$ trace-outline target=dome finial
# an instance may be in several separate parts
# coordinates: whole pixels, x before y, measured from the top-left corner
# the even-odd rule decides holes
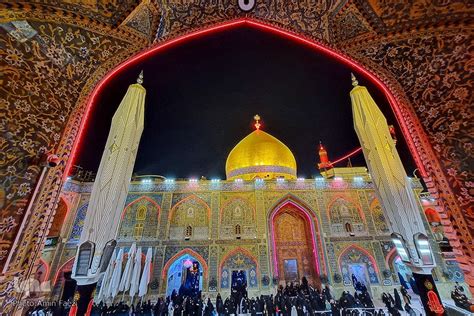
[[[358,82],[357,79],[353,73],[351,71],[351,76],[352,84],[354,87],[358,86]]]
[[[253,130],[232,149],[227,158],[225,167],[227,180],[241,179],[244,181],[252,180],[253,181],[257,178],[268,180],[283,177],[286,179],[296,179],[296,175],[297,167],[295,157],[289,148],[276,138],[262,130]],[[260,117],[256,115],[255,120],[260,122]]]
[[[254,125],[257,130],[259,130],[259,129],[261,125],[259,122],[261,118],[260,117],[257,113],[254,117],[255,123]]]

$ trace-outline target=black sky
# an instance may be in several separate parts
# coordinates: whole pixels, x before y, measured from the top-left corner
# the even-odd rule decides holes
[[[299,176],[311,177],[318,174],[315,165],[317,158],[316,147],[320,140],[326,145],[330,158],[334,160],[359,146],[358,140],[353,128],[351,107],[349,93],[352,88],[350,78],[351,69],[309,48],[274,35],[248,28],[239,28],[192,40],[162,52],[127,69],[111,80],[98,98],[87,129],[76,164],[87,170],[97,170],[108,133],[112,116],[124,95],[129,84],[134,83],[140,70],[144,70],[144,86],[147,90],[146,102],[145,125],[135,166],[135,174],[154,174],[178,178],[196,177],[200,176],[225,178],[225,161],[230,150],[244,137],[252,131],[252,118],[257,112],[262,117],[264,130],[281,140],[290,148],[296,157]],[[385,114],[389,123],[396,125],[396,121],[387,100],[378,89],[358,73],[359,84],[365,85]],[[397,125],[398,149],[409,175],[414,169],[414,163]],[[353,165],[365,165],[363,155],[352,159]]]

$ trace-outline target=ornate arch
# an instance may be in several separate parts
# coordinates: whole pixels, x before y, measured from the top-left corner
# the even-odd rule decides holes
[[[252,209],[252,213],[254,220],[256,217],[256,211],[255,207],[253,207],[249,200],[243,197],[234,197],[228,201],[220,208],[219,215],[219,223],[223,222],[222,221],[223,215],[224,210],[230,205],[236,201],[241,200],[246,204]]]
[[[158,203],[153,199],[148,196],[144,195],[137,198],[127,205],[122,212],[120,224],[119,225],[117,237],[120,239],[131,239],[140,240],[144,238],[147,239],[155,237],[157,233],[157,229],[160,225],[161,209]],[[143,217],[138,217],[139,209],[143,210]],[[152,213],[156,212],[156,216]]]
[[[169,213],[168,219],[170,223],[176,210],[180,205],[185,203],[190,200],[194,200],[199,204],[203,205],[206,208],[207,212],[208,220],[210,220],[211,216],[211,210],[209,206],[206,202],[196,195],[194,194],[190,194],[190,195],[182,199],[174,205]]]
[[[237,260],[241,260],[241,264],[240,262],[239,265],[245,264],[245,259],[248,261],[246,265],[245,265],[245,269],[248,269],[249,275],[247,276],[249,288],[254,288],[258,286],[258,281],[260,276],[260,272],[259,265],[257,258],[250,252],[246,249],[241,247],[236,247],[225,254],[222,258],[219,265],[219,283],[221,284],[221,288],[228,288],[229,283],[228,281],[231,276],[231,272],[228,268],[228,261],[233,259],[234,257],[238,257]],[[244,258],[237,256],[242,255]]]
[[[219,265],[219,271],[222,272],[222,268],[223,268],[227,260],[234,255],[239,253],[251,259],[255,264],[258,269],[258,265],[259,267],[258,261],[253,254],[248,251],[247,249],[241,247],[237,247],[232,250],[226,253],[221,260],[221,261]]]
[[[159,204],[153,199],[145,195],[142,196],[134,200],[127,205],[122,212],[121,217],[122,221],[127,211],[135,204],[143,200],[146,200],[155,206],[157,210],[157,214],[158,224],[159,225],[160,218],[161,212],[161,208]]]
[[[370,253],[365,249],[357,245],[355,245],[353,244],[346,247],[341,253],[338,258],[338,265],[340,265],[340,261],[342,256],[344,255],[352,249],[355,249],[365,254],[370,260],[374,265],[374,268],[375,266],[377,272],[379,272],[376,262],[372,254]]]
[[[392,275],[392,281],[396,283],[400,283],[401,280],[400,280],[397,269],[395,265],[395,262],[398,257],[401,261],[401,259],[397,252],[395,247],[394,246],[387,254],[385,258],[385,263],[388,269],[391,271]],[[404,280],[408,282],[410,280]]]
[[[309,215],[315,219],[318,224],[317,228],[319,232],[321,228],[319,225],[320,221],[317,215],[317,214],[307,203],[297,196],[291,193],[288,193],[276,201],[270,208],[271,209],[270,216],[273,212],[277,211],[277,208],[280,208],[285,204],[289,202],[302,209],[306,210],[309,214]]]
[[[385,261],[386,267],[390,267],[391,262],[395,259],[398,254],[395,247],[388,252],[385,258]]]
[[[357,245],[353,244],[348,246],[342,251],[338,257],[337,262],[338,267],[342,273],[344,279],[344,268],[346,263],[342,262],[343,258],[351,251],[357,252],[362,254],[367,258],[368,262],[370,266],[367,267],[367,272],[369,275],[369,279],[370,283],[380,283],[380,276],[379,269],[375,260],[372,254],[365,249]],[[373,272],[370,271],[370,267],[371,265],[374,270]]]
[[[254,238],[256,233],[256,212],[255,207],[251,204],[249,200],[243,197],[233,197],[222,206],[219,211],[219,219],[218,224],[219,238],[224,239],[230,239],[241,238],[245,239]]]
[[[365,226],[366,225],[367,227],[367,221],[364,213],[361,207],[360,203],[359,203],[352,198],[341,194],[336,194],[338,195],[333,196],[330,202],[328,203],[326,211],[329,220],[331,220],[331,216],[330,211],[335,203],[339,200],[343,200],[353,205],[357,210]]]
[[[416,150],[407,125],[402,118],[404,117],[399,107],[399,103],[390,90],[385,81],[381,79],[373,72],[367,69],[359,62],[340,51],[316,39],[307,37],[303,35],[294,33],[294,31],[265,23],[249,17],[245,17],[227,21],[222,23],[218,23],[177,37],[160,42],[149,48],[136,54],[119,65],[107,73],[100,81],[93,90],[88,102],[86,112],[88,112],[96,96],[107,82],[123,69],[130,65],[175,45],[181,42],[206,35],[206,34],[242,26],[249,26],[264,31],[270,32],[309,47],[323,54],[335,59],[348,66],[355,69],[366,76],[382,90],[388,99],[391,106],[396,115],[399,120],[402,130],[407,137],[407,141],[422,174],[426,176],[426,171]],[[72,161],[68,160],[66,171],[67,174],[72,165]],[[75,141],[72,152],[75,152],[80,142]],[[85,120],[81,122],[81,129],[87,123]]]
[[[269,214],[268,220],[269,230],[271,234],[271,240],[270,249],[272,249],[273,271],[274,275],[278,275],[279,270],[277,256],[275,249],[276,249],[276,244],[275,240],[273,222],[275,217],[283,207],[289,204],[297,208],[309,222],[312,239],[312,244],[314,251],[314,258],[316,265],[316,273],[319,274],[322,272],[327,274],[327,270],[324,256],[325,250],[320,233],[321,231],[320,222],[317,216],[311,209],[311,208],[292,194],[288,194],[281,199],[271,208],[272,210]],[[316,247],[316,242],[317,244],[320,247]]]
[[[199,254],[193,250],[189,248],[186,248],[180,251],[169,259],[164,266],[162,272],[162,279],[166,281],[166,276],[171,265],[178,259],[182,256],[186,254],[187,254],[195,258],[200,264],[203,269],[203,272],[204,280],[207,280],[208,274],[208,266],[206,260]]]
[[[56,272],[54,279],[53,285],[56,285],[56,281],[57,283],[59,276],[60,278],[60,273],[65,272],[63,271],[69,264],[72,272],[72,270],[74,262],[75,256],[73,256],[65,261],[59,268]]]
[[[211,221],[210,208],[208,204],[200,198],[194,194],[190,194],[190,195],[182,199],[173,206],[169,213],[167,227],[167,234],[169,239],[175,240],[179,240],[184,238],[189,239],[199,239],[201,240],[208,239],[210,232],[209,226]]]

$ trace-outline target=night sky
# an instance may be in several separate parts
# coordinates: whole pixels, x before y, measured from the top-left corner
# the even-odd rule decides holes
[[[218,33],[192,40],[157,54],[127,69],[111,80],[100,96],[91,115],[76,164],[87,170],[97,170],[107,137],[112,116],[124,95],[129,84],[134,83],[140,70],[144,70],[144,86],[147,90],[146,101],[145,125],[136,162],[134,173],[139,175],[152,174],[176,178],[201,177],[225,179],[225,161],[231,149],[243,138],[253,130],[253,117],[257,112],[262,118],[262,129],[276,137],[288,146],[296,157],[299,176],[310,178],[319,174],[314,165],[319,161],[316,149],[320,139],[326,147],[330,158],[334,161],[360,145],[353,128],[352,115],[349,93],[352,87],[349,68],[307,47],[268,33],[249,28],[240,28]],[[386,116],[389,124],[397,124],[388,102],[381,92],[361,75],[356,73],[360,85],[365,85]],[[410,176],[415,168],[400,130],[397,125],[398,151]],[[365,166],[364,157],[360,154],[351,160],[354,166]]]

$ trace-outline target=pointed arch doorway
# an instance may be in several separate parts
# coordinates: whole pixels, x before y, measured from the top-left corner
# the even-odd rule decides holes
[[[202,290],[203,278],[202,268],[200,266],[199,261],[190,254],[186,253],[174,261],[169,267],[167,275],[167,283],[166,296],[172,296],[173,291],[177,293],[191,295]]]
[[[312,286],[320,286],[319,267],[316,245],[314,237],[314,224],[306,211],[296,204],[290,201],[287,201],[273,211],[270,221],[273,245],[273,270],[280,283],[299,282],[304,276]]]

